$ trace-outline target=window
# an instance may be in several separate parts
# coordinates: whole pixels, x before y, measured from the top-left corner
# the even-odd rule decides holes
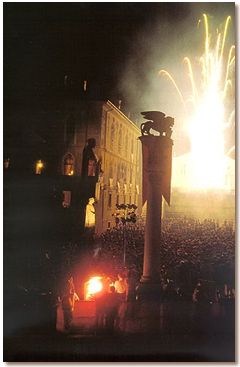
[[[115,134],[115,130],[114,121],[111,126],[110,141],[110,148],[113,149],[114,145]]]
[[[94,160],[89,159],[88,164],[88,177],[92,177],[96,176],[96,161]]]
[[[112,190],[113,188],[113,178],[109,178],[109,186]]]
[[[100,199],[100,191],[101,183],[99,182],[96,183],[95,193],[95,197],[96,201],[99,201]]]
[[[122,147],[122,128],[121,125],[119,131],[118,146],[118,151],[121,155]]]
[[[63,200],[62,204],[64,208],[69,208],[71,203],[71,191],[63,191]]]
[[[110,179],[113,178],[113,167],[111,162],[109,169],[109,177]]]
[[[132,137],[131,144],[131,154],[133,154],[134,148],[134,144],[133,139]]]
[[[42,161],[40,160],[39,159],[36,163],[35,169],[35,173],[39,175],[42,174],[42,173],[44,166]]]
[[[5,158],[3,164],[4,162],[4,168],[6,171],[9,167],[10,163],[10,158]]]
[[[69,153],[69,154],[66,155],[64,159],[64,175],[67,175],[72,176],[74,173],[74,160],[73,155]]]
[[[137,192],[135,192],[134,197],[134,204],[138,204],[138,196]]]
[[[125,152],[127,158],[128,156],[128,133],[126,133],[125,144]]]
[[[121,176],[121,168],[120,164],[118,164],[117,171],[117,179],[119,182],[122,177]]]
[[[108,207],[111,208],[112,204],[112,195],[113,194],[109,193],[108,198]]]
[[[121,182],[117,181],[117,193],[120,193],[121,188],[120,183]]]
[[[104,145],[105,137],[106,133],[105,129],[106,131],[106,119],[107,115],[105,110],[103,110],[102,115],[102,122],[101,137],[101,145]]]
[[[139,194],[139,185],[136,185],[136,192],[138,196]]]
[[[126,182],[127,180],[127,167],[126,166],[122,164],[122,178],[123,182]]]

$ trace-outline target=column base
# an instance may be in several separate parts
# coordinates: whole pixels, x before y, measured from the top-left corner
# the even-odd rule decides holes
[[[160,282],[155,282],[151,281],[145,277],[142,277],[142,278],[136,292],[137,292],[137,300],[142,301],[160,301],[162,293],[161,285]]]

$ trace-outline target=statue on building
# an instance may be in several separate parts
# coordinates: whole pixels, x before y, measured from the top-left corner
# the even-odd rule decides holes
[[[83,150],[82,161],[82,176],[84,188],[84,193],[88,198],[93,197],[95,197],[95,190],[96,184],[98,181],[99,175],[102,171],[101,170],[101,160],[99,160],[94,151],[94,149],[96,146],[96,139],[94,138],[89,138]]]
[[[89,138],[83,150],[82,163],[82,177],[93,177],[97,176],[98,172],[97,173],[98,165],[98,160],[95,153],[93,149],[96,147],[96,140],[93,138]]]
[[[94,205],[95,201],[94,198],[89,198],[88,205],[87,203],[86,209],[85,224],[85,228],[93,228],[95,225],[96,220],[95,218],[96,212],[95,214],[95,209]]]
[[[158,111],[149,111],[145,112],[140,113],[143,115],[145,119],[149,120],[141,124],[141,131],[142,135],[153,135],[150,131],[151,129],[156,131],[159,132],[160,136],[165,136],[169,138],[171,138],[172,132],[172,128],[174,124],[174,118],[167,116],[162,112]]]

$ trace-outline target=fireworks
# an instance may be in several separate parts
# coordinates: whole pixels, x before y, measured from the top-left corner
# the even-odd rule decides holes
[[[222,32],[216,30],[215,35],[209,32],[209,24],[207,15],[204,13],[202,18],[199,22],[199,27],[203,22],[205,33],[204,48],[204,52],[202,56],[198,58],[197,65],[193,65],[189,57],[185,57],[183,61],[187,71],[187,77],[186,81],[190,86],[189,93],[186,97],[178,86],[173,76],[167,70],[160,70],[159,74],[168,78],[173,85],[182,103],[188,128],[188,134],[191,142],[190,165],[189,169],[191,173],[189,184],[192,188],[225,188],[227,169],[227,158],[225,154],[225,144],[224,137],[225,129],[230,127],[234,122],[234,102],[229,103],[229,101],[234,99],[235,46],[233,45],[227,50],[227,43],[228,31],[231,20],[230,16],[227,17]]]

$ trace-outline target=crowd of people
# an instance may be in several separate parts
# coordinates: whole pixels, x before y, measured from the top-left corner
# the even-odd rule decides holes
[[[162,236],[159,247],[160,256],[159,273],[164,289],[173,286],[178,292],[191,293],[198,282],[208,283],[210,289],[212,283],[223,294],[235,288],[234,283],[235,230],[232,223],[226,221],[220,225],[216,220],[207,219],[202,221],[191,218],[169,218],[162,221]],[[123,264],[123,258],[124,240],[126,249],[126,265],[134,269],[139,279],[142,273],[144,248],[144,223],[139,223],[113,228],[101,235],[97,258],[99,265],[105,267],[107,263],[109,273],[116,273]]]
[[[235,273],[234,265],[235,249],[235,230],[232,223],[226,222],[220,224],[216,221],[210,219],[201,221],[193,218],[167,218],[162,221],[162,233],[159,245],[160,260],[159,267],[159,280],[161,281],[162,301],[174,301],[185,300],[193,304],[210,304],[235,298],[235,285],[234,281]],[[91,266],[106,280],[105,291],[95,295],[96,307],[96,330],[106,330],[111,331],[118,327],[119,315],[119,309],[123,303],[128,304],[128,312],[131,308],[130,304],[138,299],[138,287],[143,269],[144,245],[144,234],[145,228],[144,223],[139,221],[138,223],[119,226],[110,229],[94,240],[94,246],[91,251],[92,262]],[[71,323],[73,307],[69,301],[76,293],[71,281],[67,280],[69,295],[61,297],[66,330]],[[124,246],[126,251],[124,264]]]

